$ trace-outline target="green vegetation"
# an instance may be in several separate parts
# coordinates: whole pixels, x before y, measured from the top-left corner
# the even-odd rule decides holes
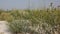
[[[10,22],[9,23],[9,28],[11,32],[15,34],[16,33],[17,34],[23,32],[26,34],[27,33],[32,33],[30,34],[34,33],[33,34],[35,33],[42,34],[40,33],[45,34],[43,33],[48,34],[55,34],[55,32],[59,33],[60,31],[60,9],[58,8],[53,8],[52,10],[48,9],[36,10],[7,10],[9,11],[0,10],[0,18],[1,22],[2,20]]]

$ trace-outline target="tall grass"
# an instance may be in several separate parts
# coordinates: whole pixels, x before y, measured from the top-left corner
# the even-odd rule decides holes
[[[28,33],[32,34],[33,33],[34,34],[34,33],[38,33],[38,34],[55,34],[58,33],[58,34],[60,33],[60,10],[58,8],[54,8],[51,10],[50,9],[46,9],[44,10],[42,9],[42,10],[9,10],[9,11],[0,10],[0,20],[5,20],[5,21],[8,21],[10,23],[10,26],[9,27],[10,27],[11,32],[13,31],[13,33],[16,32],[16,34],[21,33],[21,32],[25,32],[25,34]],[[24,20],[21,22],[21,20]],[[28,26],[28,24],[30,25]],[[18,21],[15,21],[18,20]],[[20,23],[18,24],[18,23]],[[23,25],[21,26],[21,25]],[[26,21],[27,20],[27,21]],[[10,22],[11,22],[11,23]],[[28,22],[28,23],[27,23]],[[17,24],[17,25],[16,25]],[[13,25],[13,26],[12,26]],[[27,27],[27,28],[26,27]],[[26,28],[26,29],[25,28]],[[26,31],[25,31],[26,30]],[[29,31],[30,30],[30,31]],[[29,32],[28,31],[29,31]]]

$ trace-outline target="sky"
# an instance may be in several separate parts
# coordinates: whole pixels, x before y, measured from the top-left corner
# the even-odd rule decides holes
[[[45,7],[49,7],[49,5],[52,1],[53,2],[53,6],[55,6],[55,7],[59,5],[60,5],[60,0],[0,0],[0,9],[6,9],[4,10],[9,9],[14,9],[12,8],[21,9],[26,9],[31,8],[32,9],[37,8],[41,8],[45,6]]]

